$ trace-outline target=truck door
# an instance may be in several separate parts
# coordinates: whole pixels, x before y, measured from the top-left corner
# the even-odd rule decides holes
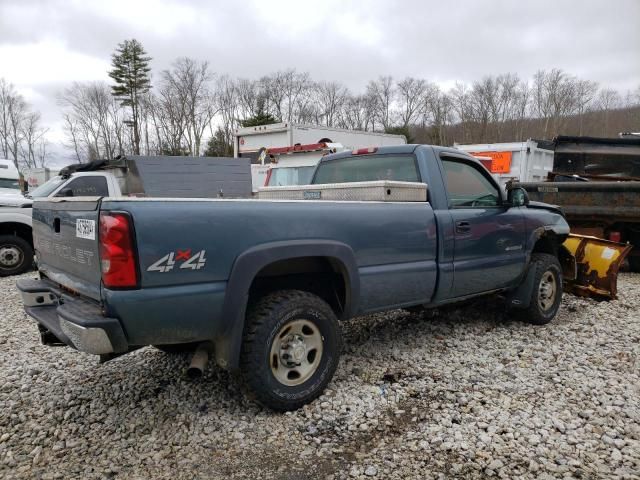
[[[452,217],[454,228],[454,275],[451,297],[460,297],[509,286],[516,282],[525,265],[525,231],[524,216],[519,208],[509,208],[503,205],[498,185],[494,182],[488,172],[471,160],[454,156],[442,156],[443,174],[449,202],[449,211]]]

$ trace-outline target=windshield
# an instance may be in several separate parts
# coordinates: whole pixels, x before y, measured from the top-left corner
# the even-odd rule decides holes
[[[268,185],[266,186],[279,186],[302,185],[306,185],[310,183],[315,166],[306,166],[304,167],[291,167],[275,168],[271,169]]]
[[[19,181],[18,179],[14,179],[0,178],[0,188],[15,189],[20,190],[20,186]]]
[[[37,188],[30,192],[28,196],[32,198],[45,197],[49,195],[59,186],[65,181],[61,176],[55,176]]]
[[[368,156],[352,156],[339,159],[321,162],[314,179],[314,184],[374,181],[383,180],[413,182],[420,182],[414,157],[410,155],[370,155]]]

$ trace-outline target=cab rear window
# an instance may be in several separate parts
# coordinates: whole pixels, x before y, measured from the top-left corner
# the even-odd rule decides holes
[[[413,182],[420,182],[415,157],[411,155],[360,155],[324,162],[319,165],[313,183],[318,184],[387,180]]]

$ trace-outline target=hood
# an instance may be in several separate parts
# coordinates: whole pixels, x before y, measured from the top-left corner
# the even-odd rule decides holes
[[[15,189],[0,189],[0,206],[4,206],[19,207],[29,206],[32,204],[32,200],[23,196],[21,193],[17,193]]]
[[[560,215],[564,217],[564,213],[561,207],[557,205],[553,205],[541,202],[533,201],[529,201],[527,208],[540,209],[547,210]]]

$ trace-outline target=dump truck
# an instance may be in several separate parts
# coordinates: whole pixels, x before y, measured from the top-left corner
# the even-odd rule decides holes
[[[472,155],[480,160],[483,165],[487,168],[505,190],[509,183],[514,181],[529,182],[546,181],[548,174],[552,171],[554,154],[553,149],[553,144],[549,141],[529,139],[523,142],[516,142],[481,144],[454,144],[455,147]]]
[[[554,158],[553,169],[545,182],[521,182],[513,184],[525,189],[532,200],[544,202],[560,206],[570,225],[572,233],[587,235],[632,245],[628,260],[631,270],[640,272],[640,138],[607,138],[560,136],[554,139]]]

